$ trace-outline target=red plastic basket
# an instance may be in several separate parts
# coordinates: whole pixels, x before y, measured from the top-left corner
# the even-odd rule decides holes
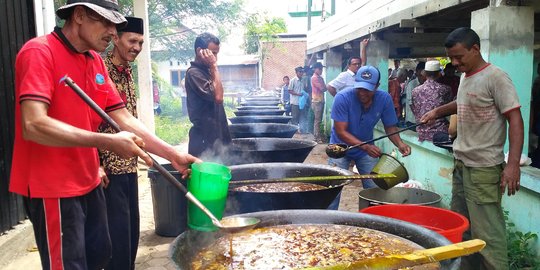
[[[444,236],[452,242],[457,243],[462,241],[462,236],[469,226],[469,221],[462,215],[449,210],[435,207],[415,205],[399,204],[394,204],[392,205],[385,205],[368,207],[360,210],[361,213],[373,214],[401,220],[413,223],[434,231]]]

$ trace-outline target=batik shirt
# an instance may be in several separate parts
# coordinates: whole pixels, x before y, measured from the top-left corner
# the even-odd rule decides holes
[[[448,103],[452,101],[452,95],[450,87],[439,83],[433,80],[428,79],[421,85],[413,89],[412,94],[412,103],[411,108],[415,116],[417,124],[423,115],[435,108]],[[430,125],[425,124],[417,127],[416,130],[418,133],[419,141],[433,141],[433,135],[437,132],[448,132],[448,128],[449,122],[443,118],[441,119],[437,119],[434,124]]]
[[[131,66],[115,65],[112,60],[114,56],[110,52],[104,60],[104,61],[109,73],[110,77],[115,84],[120,96],[125,104],[126,108],[133,116],[137,117],[136,106],[136,93],[135,86],[132,75],[132,70]],[[103,165],[107,174],[111,174],[118,175],[116,174],[137,173],[137,157],[125,159],[110,151],[100,149],[99,151],[101,164]],[[98,129],[99,132],[104,133],[117,133],[108,123],[102,123]]]

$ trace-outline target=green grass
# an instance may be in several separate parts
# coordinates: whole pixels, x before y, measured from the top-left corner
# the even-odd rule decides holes
[[[186,142],[188,138],[189,128],[190,130],[191,124],[187,117],[174,118],[167,116],[155,116],[156,135],[168,143],[172,145],[177,145]]]
[[[161,98],[161,107],[162,111],[161,115],[155,115],[155,123],[156,135],[171,145],[176,145],[187,142],[190,129],[192,125],[187,116],[182,116],[182,102],[180,98],[175,98],[164,95]],[[230,99],[226,99],[224,103],[225,110],[227,117],[234,117],[234,112],[236,106]]]

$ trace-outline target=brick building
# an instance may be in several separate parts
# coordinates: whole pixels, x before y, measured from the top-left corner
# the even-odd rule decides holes
[[[261,85],[264,89],[271,90],[281,86],[283,76],[287,75],[291,78],[295,76],[294,68],[298,66],[304,66],[306,55],[306,34],[279,34],[277,40],[270,42],[261,42],[262,55],[262,59],[261,63],[262,67],[262,81]]]

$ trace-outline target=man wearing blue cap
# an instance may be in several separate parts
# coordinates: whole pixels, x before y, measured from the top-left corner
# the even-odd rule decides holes
[[[111,151],[104,149],[99,149],[100,162],[106,174],[103,178],[107,209],[107,215],[112,246],[112,257],[106,269],[134,269],[135,260],[138,247],[140,224],[138,197],[137,164],[137,156],[125,159]],[[118,34],[113,37],[114,47],[107,55],[104,61],[111,79],[114,83],[127,109],[133,116],[137,117],[135,83],[133,79],[131,64],[141,51],[144,40],[143,19],[134,17],[125,17],[128,23],[126,27],[118,30]],[[103,133],[116,133],[113,127],[103,122],[97,130]]]
[[[380,74],[379,70],[372,66],[364,66],[359,69],[355,76],[355,82],[353,86],[345,89],[336,94],[332,109],[331,116],[334,121],[330,141],[331,144],[340,143],[344,143],[348,145],[355,145],[373,139],[373,130],[376,125],[381,119],[387,134],[394,132],[398,130],[397,126],[398,121],[394,108],[391,96],[385,91],[378,90],[380,78]],[[329,158],[329,164],[337,166],[344,169],[349,169],[350,162],[354,161],[358,171],[361,174],[369,174],[375,165],[382,152],[375,144],[367,144],[359,147],[348,150],[345,157],[338,159]],[[411,148],[401,140],[400,136],[398,134],[388,137],[404,156],[411,154]],[[363,181],[363,188],[370,188],[376,186],[372,179],[367,179]]]

